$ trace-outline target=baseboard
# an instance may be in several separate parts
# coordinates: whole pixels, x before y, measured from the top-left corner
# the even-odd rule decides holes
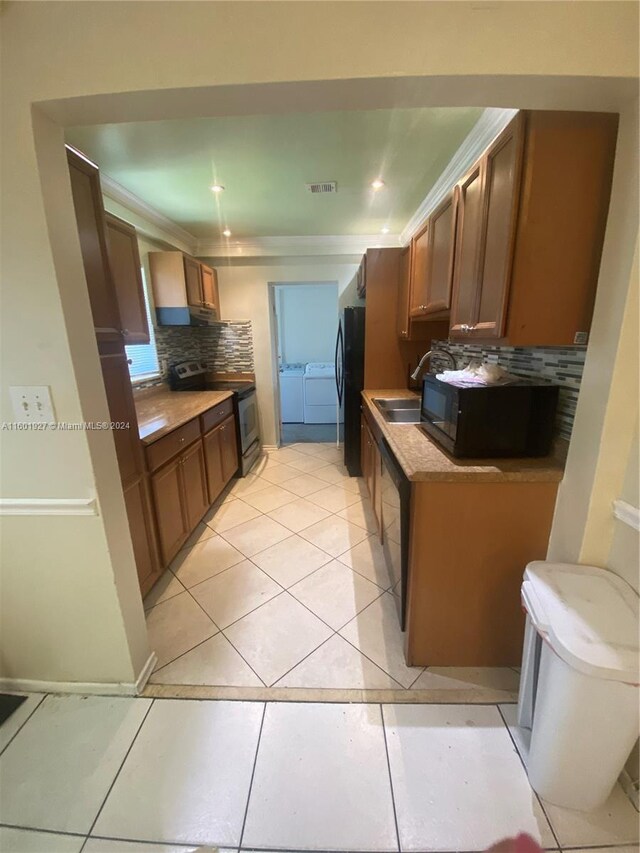
[[[60,693],[114,696],[137,696],[142,692],[157,662],[157,655],[152,652],[149,656],[140,674],[135,682],[125,683],[114,683],[70,682],[29,679],[18,679],[6,677],[0,677],[0,690],[11,692],[30,693]]]
[[[637,783],[634,783],[631,777],[627,771],[623,769],[623,770],[619,777],[619,781],[625,793],[637,810],[640,811],[639,792]]]
[[[262,447],[262,451],[265,452],[271,452],[275,451],[279,449],[279,445],[269,445],[263,444]]]

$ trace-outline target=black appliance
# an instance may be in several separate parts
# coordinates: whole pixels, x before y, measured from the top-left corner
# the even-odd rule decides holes
[[[206,363],[193,360],[169,366],[169,387],[173,391],[223,390],[233,392],[233,403],[236,416],[239,460],[239,469],[241,476],[245,476],[254,464],[260,454],[260,447],[256,393],[255,383],[248,380],[212,380],[207,378],[208,368]]]
[[[360,427],[361,405],[361,394],[364,384],[365,309],[360,307],[347,307],[339,324],[336,346],[336,384],[339,402],[343,406],[344,420],[344,462],[351,476],[361,476],[361,434]]]
[[[423,382],[420,427],[454,457],[480,458],[537,457],[547,455],[550,451],[559,390],[557,386],[523,379],[508,384],[489,386],[463,386],[444,382],[433,376],[426,376]]]
[[[381,457],[381,474],[380,483],[383,550],[385,561],[392,583],[392,591],[398,612],[401,629],[404,632],[406,625],[406,607],[409,554],[409,539],[411,484],[383,437],[378,446]]]

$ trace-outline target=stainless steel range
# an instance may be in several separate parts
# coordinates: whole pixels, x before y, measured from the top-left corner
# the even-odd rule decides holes
[[[187,361],[172,365],[169,369],[169,384],[172,391],[224,390],[232,391],[238,427],[239,467],[242,476],[246,475],[260,455],[260,444],[259,425],[255,384],[251,381],[215,380],[207,379],[208,368],[204,362],[194,361]]]

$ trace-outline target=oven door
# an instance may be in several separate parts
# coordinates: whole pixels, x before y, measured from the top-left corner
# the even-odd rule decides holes
[[[238,400],[238,411],[241,451],[243,456],[252,445],[259,440],[257,400],[255,392],[253,392]]]

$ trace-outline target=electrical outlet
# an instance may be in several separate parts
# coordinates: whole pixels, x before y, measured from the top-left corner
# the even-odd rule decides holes
[[[55,423],[55,416],[49,386],[11,386],[10,393],[15,420],[19,422],[42,422]]]

